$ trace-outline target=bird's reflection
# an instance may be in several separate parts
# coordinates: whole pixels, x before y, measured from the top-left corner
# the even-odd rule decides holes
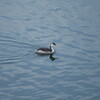
[[[51,59],[49,60],[55,61],[53,60],[57,59],[59,58],[55,58],[53,55],[55,54],[50,54],[49,58]]]
[[[55,54],[53,53],[49,55],[37,54],[42,57],[43,56],[49,56],[50,60],[53,61],[59,58],[55,58],[53,55]]]

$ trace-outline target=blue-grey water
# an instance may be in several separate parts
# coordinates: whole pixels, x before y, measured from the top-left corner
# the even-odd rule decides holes
[[[100,0],[0,0],[0,100],[100,100]],[[35,49],[42,47],[48,47],[53,42],[57,44],[55,48],[56,52],[52,57],[48,56],[41,56],[34,53]]]

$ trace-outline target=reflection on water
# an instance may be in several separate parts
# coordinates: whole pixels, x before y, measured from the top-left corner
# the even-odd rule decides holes
[[[54,53],[53,53],[49,55],[43,54],[45,55],[41,54],[37,54],[38,56],[43,57],[49,57],[51,61],[53,61],[59,58],[54,57]]]
[[[53,61],[57,59],[59,58],[55,58],[53,55],[55,54],[50,54],[49,58]]]
[[[41,0],[0,0],[0,100],[99,100],[100,98],[100,26],[100,13],[99,15],[100,9],[100,0]],[[57,43],[56,54],[47,55],[43,56],[37,55],[34,51],[41,46],[49,44],[53,42]]]

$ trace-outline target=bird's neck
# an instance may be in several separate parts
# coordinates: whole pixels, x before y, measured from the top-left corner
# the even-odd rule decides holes
[[[53,53],[54,51],[54,50],[53,46],[50,46],[50,48],[52,51]]]

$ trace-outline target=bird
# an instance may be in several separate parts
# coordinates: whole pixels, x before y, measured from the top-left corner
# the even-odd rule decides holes
[[[57,46],[55,45],[57,44],[53,43],[50,45],[50,48],[37,48],[39,49],[35,50],[35,53],[39,54],[48,55],[49,53],[49,55],[54,53],[55,51],[53,47]]]

